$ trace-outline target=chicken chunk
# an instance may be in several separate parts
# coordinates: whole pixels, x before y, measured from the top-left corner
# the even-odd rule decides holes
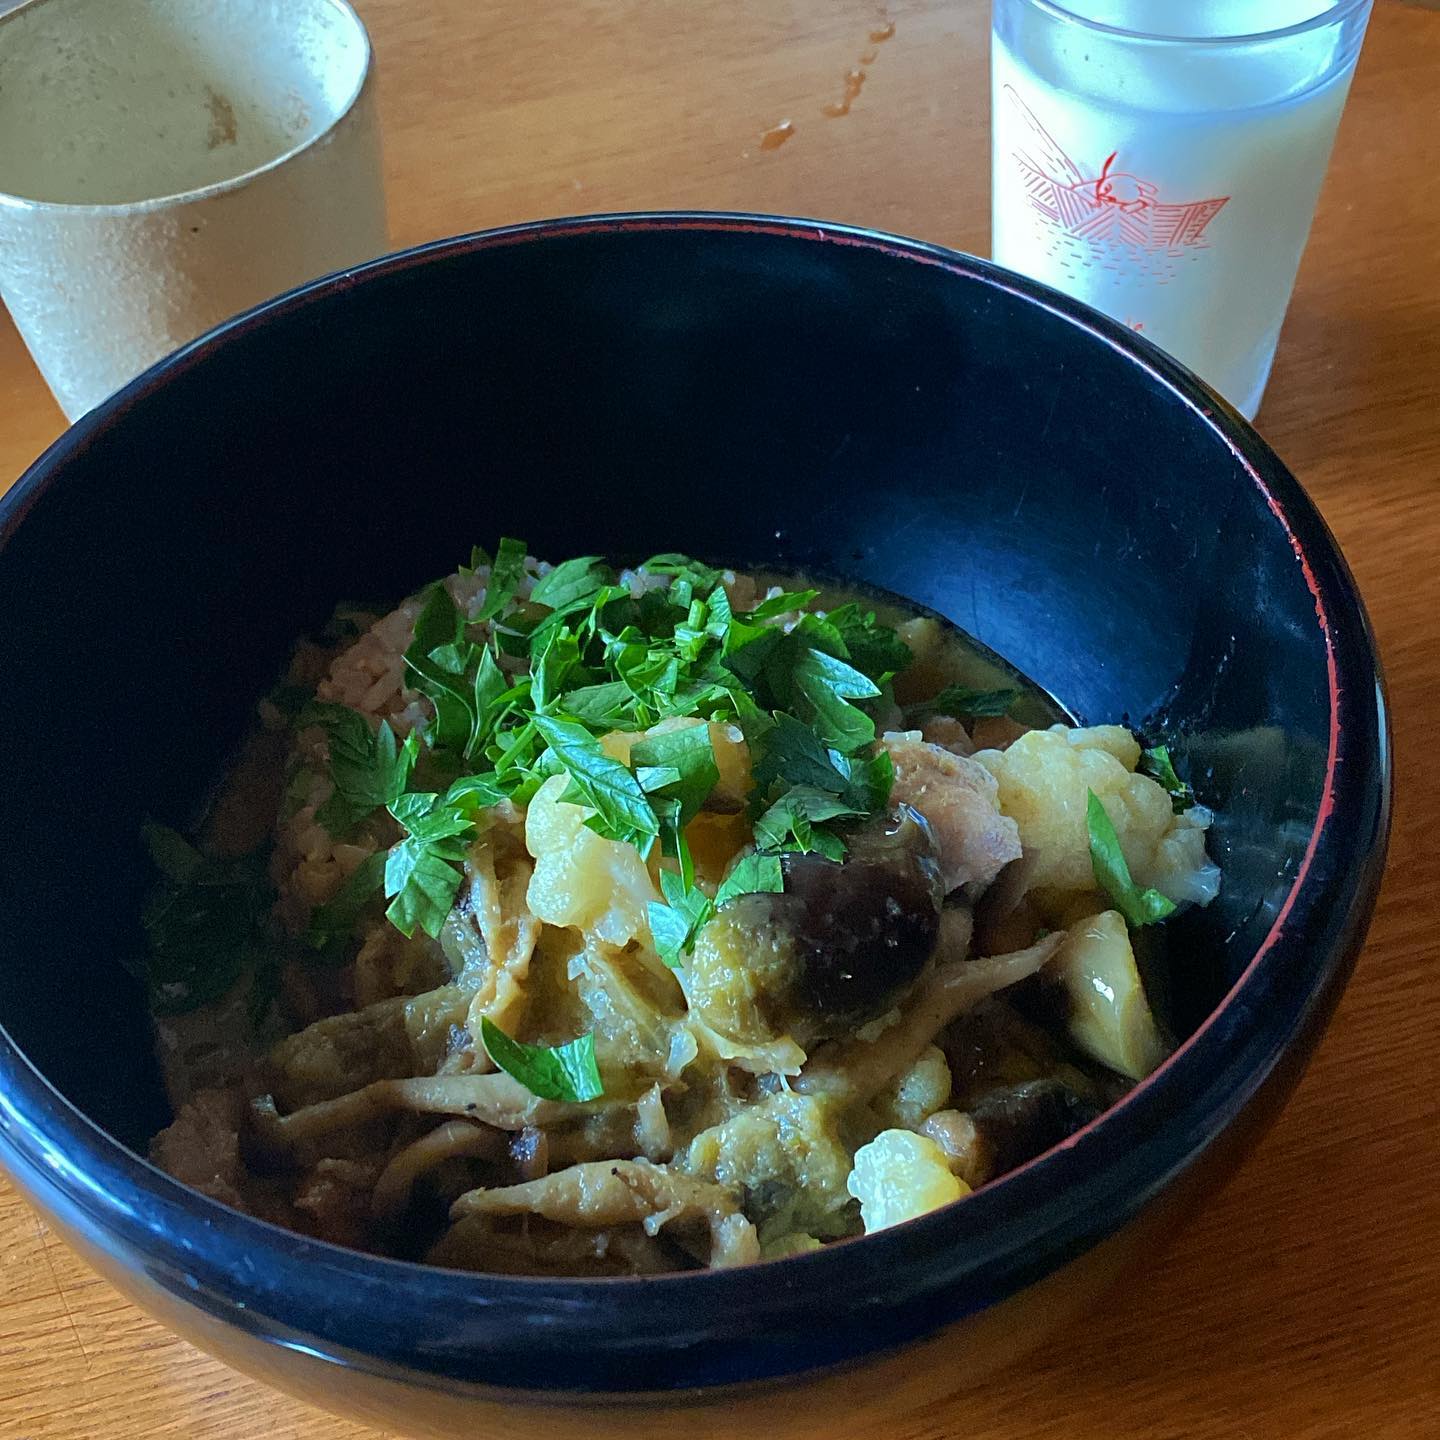
[[[939,850],[941,879],[947,893],[969,883],[989,884],[1005,865],[1022,855],[1017,823],[999,812],[997,780],[980,764],[943,747],[904,733],[889,733],[880,742],[889,753],[896,774],[890,802],[909,805],[927,820]]]
[[[944,715],[934,715],[926,718],[921,727],[920,734],[923,740],[962,757],[968,757],[974,753],[975,746],[968,731],[958,719]]]
[[[377,1177],[376,1164],[345,1159],[321,1158],[303,1179],[295,1195],[294,1206],[317,1237],[334,1244],[364,1248],[370,1217],[370,1199]]]
[[[247,1176],[240,1156],[239,1135],[245,1108],[244,1099],[238,1090],[211,1090],[199,1091],[178,1113],[173,1123],[154,1137],[150,1150],[150,1159],[174,1178],[213,1199],[242,1210],[246,1209],[242,1191]]]

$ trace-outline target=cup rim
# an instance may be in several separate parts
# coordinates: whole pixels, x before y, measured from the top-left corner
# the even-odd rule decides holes
[[[1308,19],[1272,29],[1221,35],[1186,36],[1159,31],[1149,32],[1097,21],[1076,13],[1067,6],[1074,0],[1018,0],[1022,4],[1060,22],[1091,33],[1132,43],[1159,46],[1185,45],[1207,48],[1235,47],[1290,38],[1344,23],[1359,13],[1369,11],[1374,0],[1338,0],[1328,9]]]
[[[285,165],[329,137],[352,112],[370,82],[374,66],[373,46],[366,26],[350,0],[321,0],[348,21],[361,42],[361,59],[354,87],[326,122],[313,133],[271,159],[238,174],[200,186],[136,200],[112,202],[68,202],[24,196],[0,188],[0,210],[27,212],[54,212],[66,215],[134,216],[146,214],[219,197],[240,190]],[[6,24],[57,0],[32,0],[5,14],[0,14],[0,35]]]

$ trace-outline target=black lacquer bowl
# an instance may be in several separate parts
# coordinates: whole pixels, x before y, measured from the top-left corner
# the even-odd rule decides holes
[[[1383,865],[1390,781],[1380,671],[1360,600],[1327,528],[1274,454],[1223,402],[1146,342],[1052,292],[979,261],[916,243],[811,223],[702,215],[566,220],[448,241],[321,281],[242,317],[163,362],[70,430],[0,504],[0,674],[7,738],[0,806],[0,1162],[46,1218],[123,1291],[199,1344],[318,1403],[416,1434],[667,1434],[682,1406],[689,1436],[813,1430],[969,1380],[1062,1326],[1125,1266],[1148,1262],[1189,1204],[1217,1185],[1293,1087],[1356,958]],[[430,1270],[317,1244],[231,1212],[175,1183],[139,1158],[165,1114],[140,991],[127,975],[145,874],[136,834],[146,814],[183,823],[224,761],[295,637],[347,596],[397,597],[503,533],[524,536],[538,555],[672,551],[814,569],[883,586],[939,610],[1010,659],[1088,722],[1124,718],[1153,735],[1177,736],[1203,800],[1215,808],[1221,899],[1175,924],[1177,1054],[1120,1105],[1067,1143],[957,1205],[873,1237],[750,1270],[601,1281],[499,1278]]]

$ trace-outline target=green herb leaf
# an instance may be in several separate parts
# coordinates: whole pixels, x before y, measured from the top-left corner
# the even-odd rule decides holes
[[[664,712],[669,698],[675,694],[680,679],[680,662],[678,656],[658,647],[652,648],[647,638],[611,646],[607,658],[614,674],[627,685],[640,706],[655,714]]]
[[[698,931],[715,914],[715,904],[704,892],[687,884],[685,877],[670,870],[661,870],[659,880],[666,903],[651,902],[648,907],[648,917],[657,955],[672,968],[680,968],[684,955],[692,951]]]
[[[609,681],[570,690],[564,694],[564,707],[566,714],[592,727],[601,729],[616,728],[633,722],[635,698],[630,686],[622,681]]]
[[[507,791],[501,787],[493,773],[463,776],[452,783],[445,793],[442,802],[444,806],[467,813],[494,806],[509,798]]]
[[[579,723],[554,716],[531,714],[531,721],[573,783],[568,795],[577,791],[581,801],[597,813],[586,822],[606,837],[634,844],[645,853],[649,848],[648,842],[659,835],[659,819],[636,778],[626,767],[603,752],[598,739]]]
[[[843,637],[839,629],[828,616],[815,613],[806,613],[801,615],[787,638],[796,646],[797,655],[807,646],[811,646],[839,659],[849,661],[848,651]]]
[[[539,627],[531,622],[532,617],[517,609],[512,611],[502,620],[498,619],[492,622],[492,639],[498,654],[521,660],[528,659],[535,631]]]
[[[1140,889],[1133,880],[1114,827],[1099,798],[1092,790],[1087,792],[1087,823],[1092,866],[1097,884],[1106,892],[1132,929],[1165,919],[1175,911],[1177,905],[1154,889]]]
[[[476,622],[492,620],[500,614],[513,598],[523,577],[527,548],[525,542],[507,537],[500,541],[491,569],[483,604],[472,618]]]
[[[504,698],[515,689],[498,664],[489,645],[482,648],[472,684],[473,705],[476,722],[465,748],[464,759],[472,762],[479,753],[499,718]]]
[[[472,828],[473,822],[468,816],[437,794],[428,792],[410,792],[400,797],[389,807],[392,815],[414,838],[426,841],[439,841],[463,834]]]
[[[786,641],[783,633],[775,627],[762,624],[751,624],[739,616],[733,616],[723,632],[721,652],[726,668],[750,686],[754,686],[763,672],[768,657]]]
[[[262,856],[226,861],[203,856],[174,830],[150,822],[143,829],[143,839],[162,877],[145,901],[141,916],[148,947],[145,973],[152,1011],[166,1015],[185,1013],[225,997],[246,974],[253,976],[267,950],[264,922],[273,898]]]
[[[169,827],[148,821],[142,827],[142,836],[152,861],[166,879],[182,885],[191,881],[201,869],[204,863],[202,856],[183,836]]]
[[[707,597],[707,628],[712,637],[718,640],[723,640],[734,617],[729,597],[723,586],[717,584]]]
[[[1179,814],[1195,805],[1194,790],[1180,778],[1175,769],[1167,746],[1162,744],[1142,751],[1138,769],[1158,782],[1170,794],[1173,813]]]
[[[537,1097],[558,1102],[580,1103],[600,1098],[604,1091],[596,1060],[593,1032],[563,1045],[554,1047],[536,1046],[512,1039],[486,1016],[481,1019],[481,1038],[487,1052],[496,1065]]]
[[[391,901],[385,914],[408,939],[417,925],[433,938],[437,936],[454,903],[462,879],[466,837],[473,829],[473,820],[460,805],[432,793],[414,792],[402,796],[388,808],[393,817],[410,833],[391,848],[386,858],[384,877],[385,894]]]
[[[894,765],[888,750],[881,749],[872,756],[844,757],[832,755],[832,761],[846,776],[847,784],[840,794],[845,803],[862,813],[872,813],[883,809],[888,803],[894,780]]]
[[[385,891],[391,902],[386,911],[387,918],[407,938],[412,936],[417,925],[433,938],[437,936],[455,901],[463,876],[459,867],[464,857],[464,847],[457,842],[426,843],[408,837],[392,847],[387,856],[385,871]]]
[[[743,856],[735,865],[717,891],[714,902],[717,909],[739,896],[755,893],[783,893],[784,887],[782,864],[778,856],[755,852]]]
[[[430,748],[463,753],[470,746],[477,722],[472,685],[464,679],[465,657],[461,652],[465,620],[443,583],[431,585],[415,623],[412,640],[403,657],[414,677],[416,687],[429,698],[437,713],[426,734]]]
[[[679,909],[657,902],[649,902],[647,909],[652,938],[657,954],[666,965],[673,969],[682,968],[685,954],[693,947],[693,937],[696,927],[690,918]]]
[[[459,643],[447,643],[437,647],[429,653],[429,659],[436,669],[448,675],[458,677],[464,676],[472,661],[476,647],[466,642]]]
[[[531,654],[531,702],[535,709],[543,711],[553,708],[559,700],[567,680],[580,664],[579,639],[569,630],[563,626],[548,631]]]
[[[814,828],[832,820],[859,817],[866,812],[846,803],[837,796],[809,786],[797,786],[786,792],[765,811],[755,823],[754,832],[757,848],[764,851],[798,850],[802,852],[817,851],[837,861],[844,856],[844,844],[837,835]]]
[[[829,749],[810,726],[784,711],[773,712],[769,727],[753,727],[755,733],[751,736],[753,776],[760,793],[765,794],[774,783],[783,781],[793,785],[808,785],[838,794],[846,788],[850,778],[835,767]]]
[[[879,684],[906,669],[914,659],[913,653],[893,628],[879,624],[873,611],[862,611],[859,605],[852,602],[828,612],[826,619],[841,635],[850,664]]]
[[[493,761],[496,776],[508,783],[518,772],[522,773],[534,763],[538,742],[538,736],[534,722],[527,721],[521,725],[506,732],[497,739],[494,749]],[[551,773],[560,773],[558,769]]]
[[[940,714],[959,719],[1000,717],[1008,715],[1020,696],[1020,690],[1013,688],[981,690],[956,684],[945,687],[929,700],[907,707],[904,713],[907,720],[931,714]]]
[[[383,889],[387,862],[386,852],[380,851],[367,857],[347,879],[332,899],[314,910],[306,936],[307,944],[316,951],[331,952],[331,959],[343,960],[343,947],[364,909]]]
[[[877,697],[881,692],[870,679],[844,661],[813,647],[805,650],[793,671],[793,684],[813,709],[815,730],[826,744],[846,754],[852,753],[875,741],[874,720],[848,701]]]
[[[709,603],[696,598],[690,604],[684,622],[675,626],[673,636],[676,649],[681,659],[688,664],[696,664],[716,637],[712,632]]]
[[[666,575],[689,582],[695,590],[707,591],[713,588],[720,582],[722,572],[677,552],[652,556],[638,568],[651,575]]]
[[[698,813],[720,779],[708,725],[702,723],[646,737],[632,746],[630,758],[633,767],[673,772],[673,777],[657,778],[657,783],[641,783],[647,794],[664,796],[679,802],[679,814],[675,823],[681,829]]]
[[[529,597],[532,602],[544,605],[556,611],[566,611],[575,606],[590,603],[598,592],[609,587],[614,578],[613,571],[596,556],[573,558],[563,562],[537,581]]]
[[[303,717],[307,723],[319,723],[326,729],[330,775],[335,788],[333,793],[319,808],[316,819],[333,835],[341,835],[374,810],[389,804],[403,792],[418,756],[418,743],[412,733],[401,746],[386,721],[373,733],[365,716],[347,706],[327,703],[310,706]]]
[[[815,589],[805,589],[800,591],[782,592],[763,601],[745,615],[747,622],[756,623],[784,615],[794,611],[804,611],[821,593]]]
[[[435,582],[426,588],[422,605],[414,624],[408,658],[413,657],[412,663],[424,661],[436,651],[455,645],[463,638],[464,618],[443,582]]]

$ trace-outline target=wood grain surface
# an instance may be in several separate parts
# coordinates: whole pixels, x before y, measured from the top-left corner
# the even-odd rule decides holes
[[[884,1440],[1431,1440],[1440,1435],[1440,946],[1440,726],[1440,282],[1435,271],[1440,219],[1440,15],[1431,4],[1379,0],[1260,424],[1320,504],[1345,549],[1367,599],[1389,672],[1398,800],[1388,879],[1360,969],[1294,1103],[1240,1174],[1155,1268],[1060,1345],[980,1392],[893,1419]],[[360,0],[378,55],[393,239],[399,245],[529,217],[615,209],[686,206],[798,213],[876,225],[986,253],[988,224],[988,7],[979,0],[895,0],[884,15],[896,22],[848,116],[825,117],[883,12],[867,0],[529,0]],[[142,1437],[345,1440],[369,1433],[264,1390],[171,1337],[91,1275],[0,1181],[0,1440],[138,1440]],[[0,490],[59,433],[63,422],[8,323],[0,316]],[[788,118],[794,131],[783,145],[762,149],[762,134]],[[817,1433],[846,1434],[838,1419]]]

